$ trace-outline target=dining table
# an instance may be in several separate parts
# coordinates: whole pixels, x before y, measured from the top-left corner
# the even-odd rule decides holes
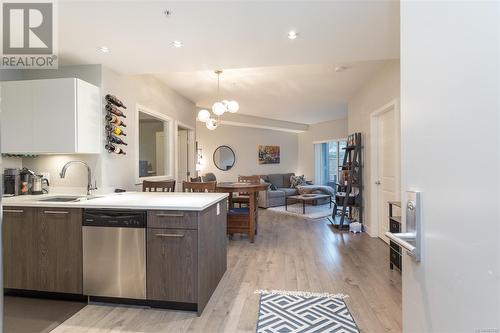
[[[244,182],[221,182],[223,183],[218,183],[216,188],[218,192],[228,193],[229,195],[228,201],[229,207],[228,213],[230,214],[234,207],[232,200],[234,193],[245,193],[249,196],[248,212],[249,216],[248,220],[248,224],[242,227],[241,225],[232,225],[229,218],[228,221],[228,234],[237,233],[244,233],[248,235],[250,242],[254,243],[254,238],[257,233],[258,227],[258,193],[261,191],[265,191],[271,185],[266,183],[255,184]]]

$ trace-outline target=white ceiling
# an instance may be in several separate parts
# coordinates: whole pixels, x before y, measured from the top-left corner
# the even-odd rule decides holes
[[[333,65],[304,65],[237,69],[225,70],[221,76],[221,86],[220,99],[236,99],[240,104],[240,109],[242,113],[269,118],[309,124],[346,117],[347,108],[346,103],[365,81],[369,77],[383,65],[386,61],[370,61],[348,64],[348,70],[336,73]],[[156,75],[162,80],[181,94],[196,102],[199,107],[210,108],[217,98],[217,75],[212,71],[197,71],[195,72],[180,72]]]
[[[61,0],[59,4],[59,53],[62,64],[100,63],[124,74],[154,74],[196,103],[202,105],[211,105],[215,99],[215,81],[210,71],[220,68],[226,70],[223,79],[237,84],[225,89],[241,102],[241,113],[307,123],[337,118],[345,110],[347,99],[385,60],[399,58],[399,1],[189,1],[79,1]],[[332,70],[335,64],[352,64],[352,69],[337,74]],[[299,38],[290,41],[286,36],[291,28],[299,32]],[[181,48],[171,47],[172,40],[181,40],[185,45]],[[104,54],[97,50],[101,46],[108,46],[112,52]],[[166,8],[174,13],[168,18],[163,13]]]

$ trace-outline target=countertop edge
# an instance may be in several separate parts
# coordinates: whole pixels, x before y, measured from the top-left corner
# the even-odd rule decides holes
[[[193,207],[169,205],[164,206],[141,204],[93,204],[91,200],[86,201],[68,202],[48,202],[30,201],[8,202],[3,201],[2,205],[4,209],[7,207],[28,207],[41,208],[45,207],[50,208],[65,208],[70,209],[70,208],[93,209],[126,209],[149,210],[171,210],[194,211],[202,211],[210,207],[219,202],[228,198],[229,194],[225,193],[216,193],[221,195],[217,198],[215,198],[206,204],[202,206]]]

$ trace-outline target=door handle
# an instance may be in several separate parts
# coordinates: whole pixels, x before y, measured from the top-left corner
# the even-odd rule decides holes
[[[414,233],[398,233],[386,232],[385,235],[393,241],[407,250],[413,255],[414,255],[416,247],[409,242],[415,242],[416,240],[416,234]]]
[[[184,217],[184,214],[180,213],[182,214],[175,214],[169,213],[171,214],[165,213],[159,213],[155,215],[158,217]]]
[[[6,209],[2,211],[5,213],[24,213],[24,210],[16,210]]]
[[[379,180],[375,181],[376,186],[377,185],[380,185],[382,183],[380,182],[382,181]]]
[[[43,211],[44,214],[69,214],[69,212],[67,211],[54,211],[46,210],[48,211]]]
[[[182,238],[185,236],[182,234],[156,234],[157,237],[170,238]]]

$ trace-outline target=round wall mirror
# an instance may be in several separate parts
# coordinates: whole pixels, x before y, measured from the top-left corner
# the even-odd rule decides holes
[[[217,148],[214,152],[213,156],[213,160],[216,167],[220,170],[225,171],[229,170],[234,166],[235,160],[235,155],[233,150],[229,147],[225,145],[222,145]]]

